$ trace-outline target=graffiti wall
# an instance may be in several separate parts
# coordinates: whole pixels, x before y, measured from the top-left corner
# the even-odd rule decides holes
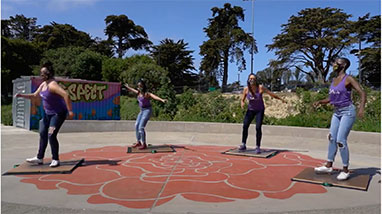
[[[56,78],[58,83],[68,94],[72,102],[74,116],[73,120],[120,120],[120,91],[121,83],[91,81],[79,80]],[[31,129],[38,129],[39,125],[39,120],[43,117],[44,112],[41,99],[36,99],[31,101]],[[37,90],[42,81],[40,78],[35,77],[30,80],[32,81],[31,88],[32,93]]]

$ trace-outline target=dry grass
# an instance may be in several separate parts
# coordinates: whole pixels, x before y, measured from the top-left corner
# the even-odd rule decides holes
[[[265,114],[267,116],[278,118],[284,118],[290,115],[294,115],[298,114],[297,108],[296,106],[298,102],[299,98],[298,97],[295,93],[278,93],[277,95],[285,100],[286,100],[287,103],[283,103],[283,102],[277,99],[275,99],[266,94],[263,96],[265,107],[266,107]]]
[[[299,100],[298,95],[297,97],[296,93],[290,92],[279,92],[281,93],[277,93],[277,95],[287,101],[287,103],[283,103],[283,102],[277,99],[271,98],[268,94],[264,94],[263,96],[265,107],[266,107],[265,114],[267,116],[278,118],[284,118],[290,115],[294,115],[298,114],[297,108],[296,106]],[[223,94],[222,96],[226,97],[230,97],[234,96],[236,99],[240,100],[241,94]]]

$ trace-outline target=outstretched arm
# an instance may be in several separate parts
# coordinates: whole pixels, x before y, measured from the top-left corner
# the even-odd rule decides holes
[[[22,97],[28,99],[40,97],[39,96],[40,91],[41,93],[43,82],[34,93],[28,94],[23,94],[17,93],[16,92],[15,97]]]
[[[325,98],[327,99],[320,100],[313,103],[313,106],[316,107],[319,105],[323,104],[327,104],[331,101],[330,100],[329,98]]]
[[[130,87],[126,82],[124,85],[124,86],[129,90],[136,94],[138,94],[138,90],[135,89]]]
[[[164,103],[168,102],[167,101],[167,99],[163,99],[159,97],[152,93],[148,93],[148,94],[152,99],[163,102]]]
[[[264,92],[268,94],[272,97],[280,100],[284,103],[288,103],[286,101],[275,94],[273,93],[265,87],[261,85],[260,87],[262,90]]]

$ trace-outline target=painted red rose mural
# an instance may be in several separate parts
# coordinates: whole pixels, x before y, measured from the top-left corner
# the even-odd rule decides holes
[[[306,155],[292,152],[282,152],[271,158],[267,159],[226,155],[220,153],[232,147],[214,146],[187,146],[187,149],[177,148],[177,152],[149,154],[126,153],[126,147],[114,146],[74,151],[69,153],[61,154],[60,160],[72,160],[85,158],[85,166],[78,167],[72,174],[26,175],[22,175],[22,182],[35,184],[37,188],[45,190],[58,189],[66,189],[68,194],[89,195],[88,202],[95,204],[113,203],[132,208],[149,208],[161,205],[171,200],[177,196],[181,196],[186,199],[201,202],[228,202],[243,199],[254,199],[262,195],[269,198],[278,199],[284,199],[289,198],[296,194],[311,193],[325,193],[326,189],[321,186],[304,183],[292,182],[291,178],[307,167],[312,167],[322,164],[323,160],[314,159]]]

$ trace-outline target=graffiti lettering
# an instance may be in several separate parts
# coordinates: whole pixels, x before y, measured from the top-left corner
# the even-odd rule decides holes
[[[81,101],[79,100],[86,101],[90,101],[103,100],[104,97],[103,92],[109,87],[105,84],[95,83],[69,83],[59,82],[60,86],[64,88],[67,92],[71,100],[75,102],[76,101]]]

